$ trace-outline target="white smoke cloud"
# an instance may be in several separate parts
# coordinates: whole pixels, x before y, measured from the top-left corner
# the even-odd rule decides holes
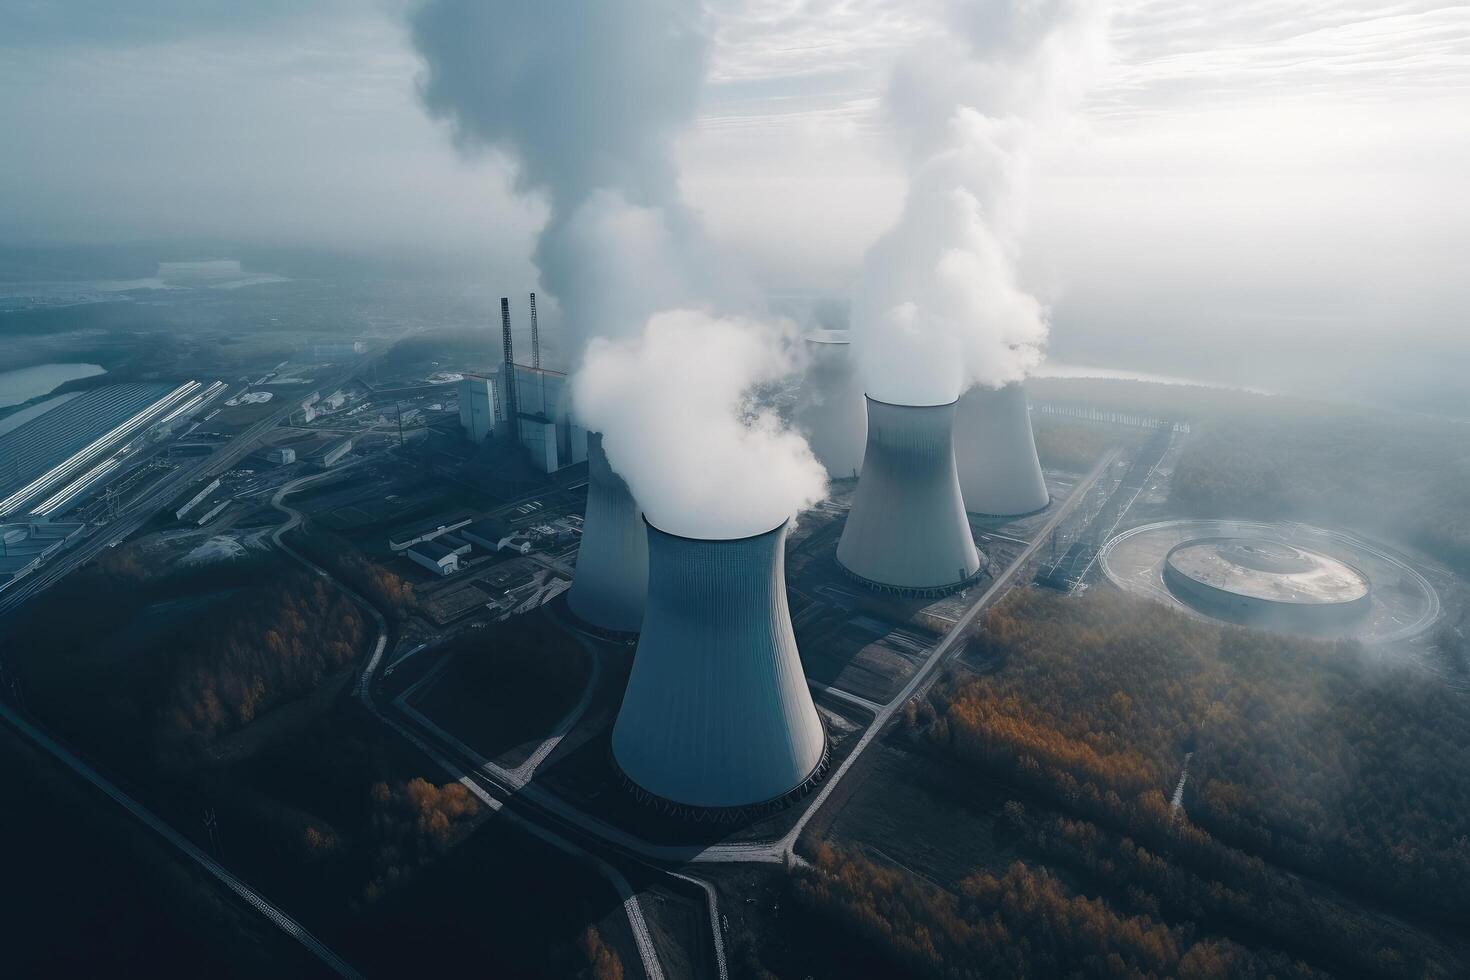
[[[573,380],[575,403],[589,427],[603,432],[603,446],[652,524],[666,531],[691,537],[734,538],[768,531],[825,496],[826,474],[803,438],[752,397],[753,389],[790,375],[798,367],[799,333],[791,322],[717,317],[695,310],[676,310],[653,315],[639,337],[592,340],[585,363]]]
[[[904,404],[949,403],[974,384],[997,387],[1023,378],[1042,361],[1048,330],[1047,310],[1018,280],[1017,261],[1024,221],[1024,184],[1029,146],[1074,103],[1103,51],[1101,6],[1093,0],[955,0],[944,7],[950,35],[899,63],[888,93],[889,112],[908,140],[912,167],[901,219],[867,253],[853,305],[854,345],[866,389],[874,398]]]
[[[715,262],[695,216],[680,198],[673,148],[675,138],[693,122],[708,61],[708,18],[700,0],[641,0],[613,3],[572,0],[491,3],[484,0],[431,0],[413,15],[413,40],[426,64],[420,92],[430,113],[451,123],[456,143],[468,153],[487,148],[504,152],[517,164],[517,189],[545,196],[551,212],[534,253],[543,288],[555,298],[573,359],[590,336],[636,332],[651,311],[687,301],[690,290],[711,278]]]
[[[430,0],[414,18],[414,39],[428,67],[421,91],[430,112],[450,120],[462,148],[497,147],[516,159],[519,189],[546,195],[551,214],[534,253],[543,287],[555,297],[573,366],[573,412],[588,429],[601,432],[609,461],[659,527],[690,536],[738,536],[768,530],[824,495],[824,477],[802,438],[752,402],[752,387],[792,372],[794,351],[787,328],[747,316],[720,318],[691,310],[749,311],[755,293],[706,239],[699,219],[681,199],[673,140],[692,124],[708,62],[707,16],[702,0],[544,0],[490,4],[477,0]]]

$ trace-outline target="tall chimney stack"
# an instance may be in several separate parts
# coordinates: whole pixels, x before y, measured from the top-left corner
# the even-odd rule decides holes
[[[532,351],[532,366],[538,370],[541,366],[541,362],[539,346],[539,334],[536,303],[536,294],[532,291],[529,296]]]
[[[518,404],[516,388],[515,366],[512,343],[511,326],[508,297],[502,297],[500,301],[501,307],[503,349],[504,360],[503,377],[505,392],[504,401],[507,419],[513,432],[518,423]]]

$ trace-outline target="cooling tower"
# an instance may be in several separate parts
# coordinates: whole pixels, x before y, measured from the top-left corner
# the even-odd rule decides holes
[[[739,539],[712,540],[681,537],[648,525],[649,577],[646,611],[628,685],[611,738],[614,762],[639,798],[666,811],[701,820],[737,819],[781,807],[811,788],[826,771],[826,737],[805,680],[789,616],[783,566],[786,524],[771,531]]]
[[[880,590],[922,595],[941,594],[967,583],[980,569],[980,557],[972,536],[959,487],[952,444],[955,404],[905,407],[866,397],[867,404],[867,438],[862,472],[837,550],[837,561],[849,574]]]
[[[805,337],[810,361],[795,414],[796,426],[804,432],[814,453],[832,479],[854,478],[861,468],[866,432],[866,412],[862,390],[857,378],[847,330],[814,330]]]
[[[637,632],[643,617],[648,570],[647,535],[636,505],[624,481],[610,468],[600,433],[589,433],[587,438],[589,473],[588,498],[576,569],[567,600],[573,613],[585,622],[603,629],[622,632]]]
[[[955,456],[964,503],[970,512],[987,515],[1012,517],[1033,513],[1045,508],[1049,502],[1049,494],[1038,458],[1024,386],[1017,382],[998,389],[973,388],[959,400],[955,437]]]

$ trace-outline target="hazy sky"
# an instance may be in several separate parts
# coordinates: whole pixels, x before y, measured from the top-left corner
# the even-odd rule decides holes
[[[1441,400],[1470,374],[1470,191],[1470,5],[1352,0],[1120,0],[1112,6],[1111,56],[1076,120],[1036,156],[1023,269],[1028,287],[1053,306],[1053,358],[1299,390],[1360,389],[1369,398],[1409,384]],[[421,65],[407,35],[412,2],[251,0],[0,0],[0,242],[129,241],[192,237],[347,248],[394,248],[464,257],[519,291],[533,281],[530,253],[546,208],[512,193],[513,164],[490,153],[464,160],[417,98]],[[847,291],[865,250],[898,215],[904,183],[901,150],[881,106],[890,63],[937,32],[931,3],[886,0],[715,0],[713,66],[696,127],[678,146],[685,198],[704,217],[711,238],[743,257],[768,288]],[[487,38],[487,57],[514,50],[515,36]]]

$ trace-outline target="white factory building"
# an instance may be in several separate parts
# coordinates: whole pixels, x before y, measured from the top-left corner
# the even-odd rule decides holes
[[[454,574],[460,570],[460,555],[452,548],[435,540],[426,540],[408,547],[404,553],[412,560],[424,567],[442,576]]]
[[[517,364],[515,370],[519,441],[529,452],[533,465],[547,473],[585,461],[587,457],[587,438],[585,430],[572,422],[569,412],[570,400],[569,378],[563,373]]]
[[[546,474],[585,461],[587,457],[586,431],[571,421],[568,411],[569,380],[564,373],[518,364],[514,367],[516,418],[514,427],[506,417],[508,397],[504,397],[506,369],[503,364],[491,375],[465,375],[458,387],[460,424],[466,438],[478,444],[492,434],[498,438],[513,434],[528,453],[532,464]]]
[[[466,438],[478,445],[494,434],[496,423],[500,415],[496,378],[486,375],[466,374],[458,384],[458,403],[460,424]]]

